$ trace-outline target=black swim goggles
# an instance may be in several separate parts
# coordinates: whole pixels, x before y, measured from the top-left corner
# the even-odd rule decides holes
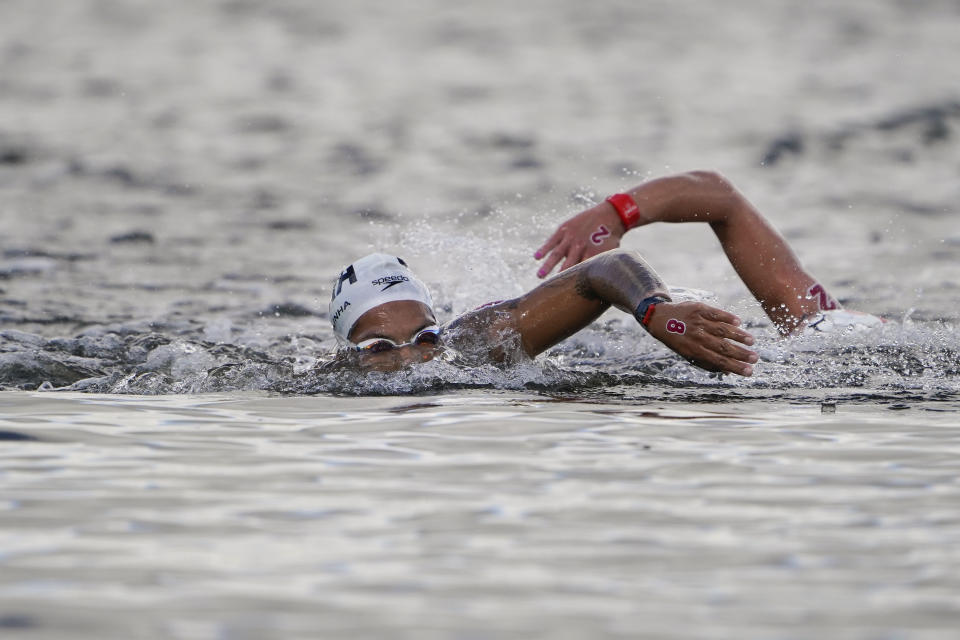
[[[387,338],[379,337],[362,341],[355,345],[355,350],[359,352],[370,353],[380,353],[407,346],[424,345],[436,345],[439,339],[440,329],[437,325],[432,325],[418,331],[411,341],[404,343],[397,343]]]

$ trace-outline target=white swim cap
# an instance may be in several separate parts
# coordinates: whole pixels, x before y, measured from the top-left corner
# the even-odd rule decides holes
[[[432,299],[425,285],[413,273],[402,259],[387,254],[375,253],[358,260],[342,271],[334,285],[329,308],[329,317],[338,339],[347,344],[350,331],[363,314],[377,306],[394,301],[418,301],[432,308]]]

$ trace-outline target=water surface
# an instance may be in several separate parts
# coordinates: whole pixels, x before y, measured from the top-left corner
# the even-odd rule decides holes
[[[478,4],[278,1],[9,0],[0,9],[0,636],[19,638],[760,638],[953,639],[960,624],[957,468],[960,419],[960,303],[958,21],[956,0],[837,2],[483,2]],[[336,344],[325,313],[332,278],[345,263],[374,249],[403,255],[435,292],[440,320],[535,287],[533,250],[564,217],[648,177],[696,167],[724,172],[783,231],[807,266],[846,306],[889,318],[881,330],[779,341],[704,227],[674,225],[636,230],[626,239],[673,285],[709,290],[717,304],[740,314],[757,337],[761,360],[752,379],[713,376],[689,367],[615,311],[538,360],[503,369],[437,361],[397,375],[320,374],[315,370]]]

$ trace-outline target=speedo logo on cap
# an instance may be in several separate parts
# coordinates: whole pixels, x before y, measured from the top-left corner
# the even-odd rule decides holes
[[[391,287],[401,283],[402,282],[409,282],[409,278],[402,275],[392,275],[390,276],[385,276],[371,281],[371,285],[378,286],[383,284],[387,285],[380,291],[385,291]]]

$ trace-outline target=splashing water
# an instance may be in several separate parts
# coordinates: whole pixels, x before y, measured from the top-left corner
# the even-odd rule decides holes
[[[432,393],[465,388],[530,389],[560,393],[573,392],[642,400],[674,398],[685,401],[775,397],[779,400],[810,401],[824,398],[888,403],[960,399],[960,343],[954,326],[935,322],[888,323],[878,329],[854,333],[810,334],[782,341],[769,326],[752,326],[761,360],[752,379],[711,374],[692,367],[643,332],[629,318],[612,313],[540,358],[508,366],[482,365],[466,366],[444,356],[397,373],[362,373],[350,370],[322,373],[315,365],[330,360],[329,341],[311,343],[312,352],[278,335],[261,347],[212,342],[210,326],[173,333],[158,331],[139,331],[134,327],[98,327],[71,338],[46,338],[12,329],[0,333],[0,383],[5,388],[148,394],[190,393],[220,391],[267,390],[288,393],[366,395]],[[461,303],[442,298],[444,304],[451,306]]]

